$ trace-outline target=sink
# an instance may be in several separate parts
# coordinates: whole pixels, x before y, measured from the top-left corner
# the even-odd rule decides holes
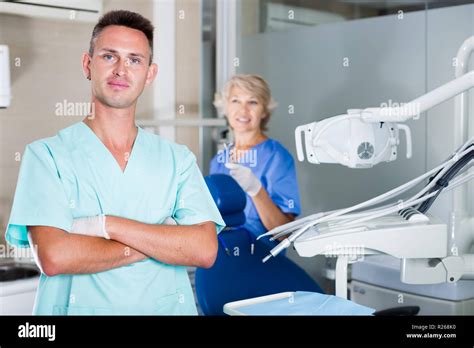
[[[11,262],[13,263],[0,264],[0,282],[3,282],[19,280],[31,278],[38,276],[40,273],[36,266],[18,263]]]
[[[40,277],[40,272],[34,264],[24,263],[12,261],[7,261],[3,263],[0,263],[0,315],[31,315],[33,311],[35,297]]]

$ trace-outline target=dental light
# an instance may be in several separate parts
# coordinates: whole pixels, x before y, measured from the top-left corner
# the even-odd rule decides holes
[[[467,73],[408,103],[397,106],[386,106],[361,109],[349,109],[346,114],[333,117],[297,127],[295,133],[297,156],[299,161],[303,161],[305,151],[307,160],[311,163],[337,163],[352,168],[367,168],[372,167],[382,162],[389,162],[397,159],[397,148],[400,143],[399,134],[400,129],[406,133],[407,152],[406,157],[411,159],[412,149],[411,133],[408,126],[400,123],[419,116],[423,112],[473,87],[474,83],[474,70]],[[304,143],[300,134],[304,133]]]
[[[301,137],[301,133],[305,134],[306,159],[313,164],[326,163],[338,163],[353,168],[365,168],[372,167],[381,162],[389,162],[397,159],[397,147],[400,143],[399,136],[399,129],[406,132],[407,151],[406,157],[410,159],[412,154],[411,135],[410,128],[405,125],[387,122],[373,123],[365,123],[360,116],[361,110],[348,110],[348,114],[333,117],[320,121],[297,127],[295,133],[298,159],[303,162],[304,156]]]

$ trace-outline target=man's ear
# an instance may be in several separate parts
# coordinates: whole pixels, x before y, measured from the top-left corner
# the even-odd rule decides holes
[[[91,58],[88,52],[84,52],[82,56],[82,66],[83,72],[85,77],[89,80],[91,79],[91,73],[89,65],[90,65],[91,59]]]
[[[148,85],[152,83],[156,77],[158,73],[158,65],[155,63],[154,63],[150,65],[148,69],[147,76],[146,80],[145,85]]]

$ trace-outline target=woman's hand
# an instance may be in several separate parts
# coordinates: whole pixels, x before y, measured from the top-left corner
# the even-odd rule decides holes
[[[230,170],[230,174],[242,188],[245,192],[251,196],[256,209],[261,220],[266,229],[269,230],[294,220],[294,216],[291,214],[285,214],[280,209],[272,200],[264,188],[263,190],[260,180],[252,173],[251,169],[242,165],[234,163],[226,163],[225,166]]]
[[[252,173],[251,169],[239,164],[233,163],[226,163],[224,166],[230,170],[230,174],[247,194],[252,197],[256,196],[262,188],[262,185],[259,179]]]

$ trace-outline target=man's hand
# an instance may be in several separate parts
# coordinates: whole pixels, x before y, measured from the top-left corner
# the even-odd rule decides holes
[[[100,215],[94,216],[75,219],[74,218],[72,230],[71,232],[75,234],[85,235],[110,239],[106,226],[107,226],[107,217],[102,214]],[[177,225],[176,221],[171,217],[167,217],[162,224],[165,225]],[[108,217],[109,219],[113,219],[115,217]]]
[[[259,179],[252,173],[251,169],[239,164],[233,163],[225,163],[226,168],[230,169],[230,174],[248,195],[252,197],[256,196],[261,189],[262,185]]]
[[[177,225],[177,223],[172,217],[168,217],[161,223],[164,225]]]
[[[97,237],[101,237],[106,239],[110,239],[110,238],[106,230],[106,216],[102,214],[95,216],[74,219],[71,233]]]

